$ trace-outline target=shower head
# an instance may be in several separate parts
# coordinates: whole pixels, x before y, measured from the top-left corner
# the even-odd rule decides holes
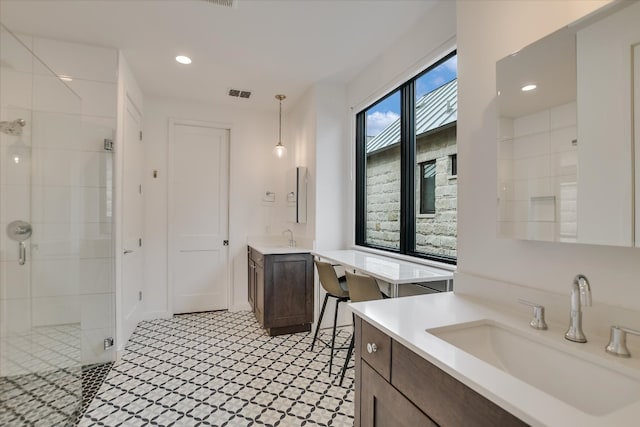
[[[23,129],[27,122],[23,119],[17,119],[12,121],[0,121],[0,132],[10,135],[22,135]]]

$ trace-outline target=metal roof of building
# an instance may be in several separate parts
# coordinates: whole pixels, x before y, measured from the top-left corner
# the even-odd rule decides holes
[[[422,96],[416,103],[416,136],[456,121],[457,119],[457,79],[455,79]],[[400,118],[398,118],[374,137],[367,141],[366,149],[366,153],[369,154],[388,148],[400,142]]]

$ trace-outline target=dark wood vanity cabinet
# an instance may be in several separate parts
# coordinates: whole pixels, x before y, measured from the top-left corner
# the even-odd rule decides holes
[[[355,427],[450,426],[456,427],[481,426],[526,426],[527,424],[471,389],[366,322],[356,316],[356,343],[355,347],[356,373],[355,398]],[[375,350],[370,346],[375,343]]]
[[[262,254],[254,248],[248,246],[248,299],[256,318],[271,336],[299,332],[310,331],[313,318],[313,259],[310,253]]]

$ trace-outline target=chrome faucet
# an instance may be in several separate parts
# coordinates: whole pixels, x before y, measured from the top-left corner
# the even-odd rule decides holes
[[[289,247],[295,247],[296,245],[296,243],[294,239],[293,238],[293,233],[291,229],[287,229],[282,232],[283,236],[284,235],[287,233],[289,233],[290,237],[288,243]]]
[[[591,306],[591,293],[589,281],[584,275],[579,274],[574,277],[571,289],[571,301],[570,324],[565,336],[566,339],[575,342],[584,343],[588,341],[582,330],[582,316],[581,305]]]

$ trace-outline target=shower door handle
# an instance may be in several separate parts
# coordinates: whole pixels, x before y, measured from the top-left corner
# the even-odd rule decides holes
[[[24,242],[19,242],[19,263],[20,265],[24,265],[26,261],[26,248]]]

